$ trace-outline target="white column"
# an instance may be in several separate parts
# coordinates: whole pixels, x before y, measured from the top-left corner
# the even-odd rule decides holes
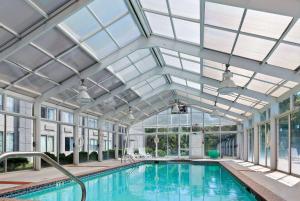
[[[238,159],[242,159],[243,158],[242,153],[243,155],[243,130],[242,125],[237,125],[237,130],[236,143],[237,144],[236,151],[237,152],[236,155]]]
[[[73,163],[74,165],[78,165],[79,163],[79,112],[75,112],[74,115],[74,122],[75,126],[74,127],[73,138],[74,142],[73,153]]]
[[[101,118],[98,118],[98,123],[97,121],[98,129],[98,161],[102,161],[103,159],[103,135],[102,126],[102,122]]]
[[[115,145],[114,143],[115,153],[115,159],[118,159],[119,157],[119,125],[117,122],[115,125],[115,130],[116,128],[114,135],[115,133],[115,143],[114,141]]]
[[[255,124],[254,129],[254,148],[253,153],[254,155],[253,154],[254,161],[253,159],[254,164],[258,164],[259,160],[259,133],[258,126],[259,125]]]
[[[34,104],[34,117],[35,115],[34,137],[35,151],[40,152],[41,150],[41,102],[37,101]],[[36,170],[40,170],[41,168],[41,158],[39,157],[34,157],[34,169]]]
[[[270,126],[270,168],[271,170],[275,170],[277,167],[277,129],[276,120],[275,116],[279,113],[279,105],[278,103],[275,103],[271,104],[271,109]]]
[[[243,148],[243,160],[246,161],[248,160],[248,135],[247,130],[244,125],[244,130],[243,137],[244,135],[243,139],[244,137],[243,142],[244,142],[243,145],[244,145]]]

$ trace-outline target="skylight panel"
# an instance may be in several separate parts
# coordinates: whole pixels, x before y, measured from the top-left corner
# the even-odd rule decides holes
[[[166,13],[168,13],[168,10],[166,0],[140,0],[140,2],[143,8],[151,10],[158,11]]]
[[[151,28],[152,32],[155,34],[161,35],[169,37],[174,38],[171,22],[169,17],[152,13],[146,12],[145,13]]]
[[[238,30],[243,13],[244,9],[236,7],[219,4],[216,3],[206,2],[205,5],[206,6],[205,11],[205,24],[208,24],[220,27],[229,28],[229,29]]]
[[[141,49],[137,50],[130,54],[128,56],[132,62],[136,62],[138,60],[143,59],[141,58],[148,56],[146,55],[150,55],[150,53],[149,49]]]
[[[180,57],[186,59],[194,61],[199,62],[201,61],[200,57],[197,57],[190,55],[182,53],[180,53]]]
[[[131,63],[127,57],[125,57],[121,59],[114,63],[110,65],[113,70],[113,72],[116,72],[114,73],[118,72],[131,65]]]
[[[234,101],[236,99],[236,95],[232,94],[228,95],[225,95],[219,94],[219,97],[232,101]]]
[[[229,68],[231,72],[235,73],[236,74],[243,75],[249,77],[251,77],[254,73],[255,72],[244,69],[232,66],[229,67]]]
[[[282,79],[275,77],[259,73],[258,73],[255,75],[255,79],[259,79],[258,80],[270,82],[274,84],[278,84],[283,81]]]
[[[252,10],[248,10],[241,30],[244,32],[252,33],[255,34],[269,37],[276,38],[278,39],[282,34],[288,25],[292,18],[287,16],[279,15],[271,13],[263,12]]]
[[[139,73],[134,66],[129,66],[131,67],[126,68],[118,73],[116,74],[122,77],[123,80],[124,78],[124,81],[128,81],[138,76],[139,74]]]
[[[182,61],[183,70],[184,69],[188,71],[194,72],[200,74],[200,63],[199,63],[188,61],[184,59],[180,60]]]
[[[132,18],[131,15],[127,15],[127,16],[122,18],[107,28],[108,31],[116,41],[118,44],[118,45],[122,47],[126,45],[136,39],[140,36],[140,32]]]
[[[284,39],[286,41],[288,41],[300,44],[300,20],[299,18],[292,28],[288,33]]]
[[[177,57],[175,57],[163,54],[163,58],[167,66],[168,65],[172,66],[178,68],[182,69],[181,68],[181,66],[180,59]]]
[[[236,36],[236,33],[215,29],[207,27],[205,27],[204,40],[204,47],[206,48],[215,50],[223,52],[230,53],[233,46],[234,41]]]
[[[282,95],[286,92],[290,90],[289,88],[284,87],[280,87],[274,91],[271,95],[277,97],[281,96]]]
[[[163,77],[159,77],[161,78],[156,79],[149,83],[152,88],[154,89],[159,87],[165,84],[166,84],[166,82],[164,78]]]
[[[91,3],[90,3],[88,7],[89,7],[101,22],[103,26],[106,26],[112,22],[128,12],[127,6],[123,0],[95,0]],[[81,18],[80,22],[82,20]]]
[[[203,76],[217,80],[221,81],[222,79],[222,77],[223,71],[218,70],[211,68],[207,67],[203,67]]]
[[[254,37],[248,36],[241,34],[240,34],[237,41],[236,46],[234,50],[234,54],[240,56],[247,58],[253,59],[258,61],[262,61],[267,55],[275,44],[275,42],[273,41],[263,39]]]
[[[298,85],[298,83],[290,81],[287,82],[283,85],[290,88],[292,88]]]
[[[74,14],[65,20],[60,24],[64,29],[71,33],[77,40],[81,40],[83,39],[90,34],[91,34],[101,29],[101,26],[88,10],[88,9],[84,7]],[[83,18],[85,22],[86,23],[81,23]]]
[[[222,109],[227,110],[229,109],[229,106],[228,105],[220,104],[222,103],[217,103],[216,106]]]
[[[83,43],[96,55],[98,59],[101,59],[110,54],[118,49],[117,45],[116,45],[106,32],[102,31],[92,37],[87,40],[87,41]],[[102,45],[99,45],[100,44]]]
[[[267,93],[268,91],[274,87],[274,85],[269,83],[257,80],[252,80],[247,87],[248,89],[263,93]]]
[[[149,56],[141,60],[136,63],[135,62],[135,66],[139,69],[139,71],[142,73],[146,72],[152,69],[157,66],[155,61],[153,57],[151,56],[153,55],[149,55]]]
[[[200,19],[200,0],[169,0],[170,6],[171,11],[172,15],[176,15],[185,17],[190,18],[196,19]]]
[[[186,81],[183,79],[173,76],[171,76],[172,81],[178,84],[180,84],[186,86]]]
[[[237,99],[236,102],[240,104],[242,104],[248,106],[252,106],[256,103],[247,99],[241,98],[241,97]]]
[[[201,98],[201,102],[206,103],[204,104],[214,105],[214,101],[212,101],[207,99]]]
[[[276,49],[271,56],[268,61],[268,63],[273,65],[278,66],[289,69],[293,70],[297,69],[300,65],[300,47],[287,44],[283,43],[281,43]]]
[[[201,85],[198,83],[190,81],[187,81],[187,86],[188,86],[195,89],[200,90],[201,89]]]
[[[235,83],[236,84],[241,87],[243,87],[249,82],[250,78],[242,76],[235,74],[233,74],[233,78],[232,79]]]
[[[200,23],[197,23],[189,21],[173,18],[174,25],[175,29],[175,32],[177,39],[194,43],[199,44],[200,44]]]
[[[178,56],[178,52],[171,50],[163,48],[159,48],[162,53],[164,53],[169,54],[174,56]]]
[[[143,95],[152,91],[152,88],[147,84],[137,89],[134,90],[138,93],[138,94]]]
[[[231,107],[229,111],[234,112],[239,114],[243,114],[245,111],[232,107]]]
[[[203,60],[203,65],[206,66],[216,68],[224,71],[225,69],[225,65],[221,63],[209,60]]]

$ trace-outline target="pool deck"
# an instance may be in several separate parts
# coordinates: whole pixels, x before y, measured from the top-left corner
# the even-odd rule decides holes
[[[280,172],[272,172],[268,169],[264,167],[255,165],[250,163],[237,160],[231,160],[226,159],[222,160],[212,160],[219,162],[234,175],[255,192],[260,195],[266,200],[275,201],[299,201],[300,195],[300,178],[290,176]],[[3,173],[0,174],[0,194],[31,187],[45,184],[65,179],[67,178],[56,169],[50,167],[48,168],[44,168],[40,171],[27,170],[15,172]],[[109,160],[101,162],[91,162],[83,163],[77,166],[69,165],[63,166],[72,173],[78,176],[82,176],[115,168],[130,164],[131,163],[121,163],[120,160]],[[0,199],[1,201],[7,200],[11,201],[15,199]],[[192,160],[195,161],[213,161],[211,160]],[[154,159],[157,160],[166,160],[164,159]]]

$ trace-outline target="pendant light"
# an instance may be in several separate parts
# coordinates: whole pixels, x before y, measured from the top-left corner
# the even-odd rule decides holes
[[[133,112],[130,106],[129,107],[129,111],[128,118],[131,120],[135,120],[135,118],[133,114]]]
[[[77,98],[77,102],[81,104],[79,105],[84,105],[92,102],[93,100],[88,93],[87,87],[84,84],[84,79],[81,79],[81,83],[78,89],[79,93],[78,97]]]
[[[180,111],[177,101],[175,99],[175,102],[172,107],[172,113],[179,113]]]
[[[233,75],[232,71],[231,73],[229,69],[229,64],[226,64],[226,69],[224,73],[223,74],[223,79],[220,84],[221,86],[218,90],[219,93],[224,95],[229,94],[233,92],[237,89],[237,86],[232,79]]]

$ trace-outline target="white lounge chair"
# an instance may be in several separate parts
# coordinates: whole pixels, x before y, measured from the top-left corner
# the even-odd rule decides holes
[[[136,159],[140,158],[139,154],[135,154],[133,149],[134,148],[130,147],[128,148],[127,149],[127,156],[128,154],[131,158]]]
[[[152,158],[152,155],[148,153],[145,152],[145,148],[139,148],[139,153],[140,157],[145,158]]]

